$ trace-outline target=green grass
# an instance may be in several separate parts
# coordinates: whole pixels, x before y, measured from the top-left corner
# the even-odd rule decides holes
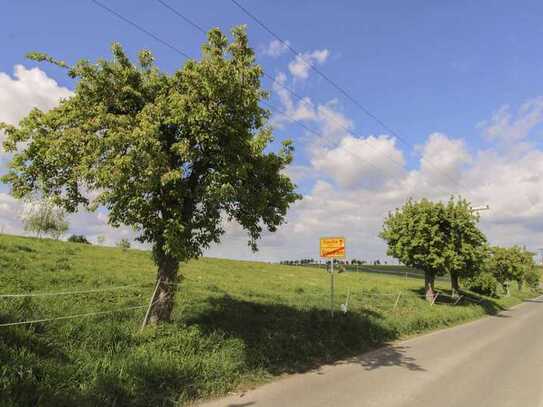
[[[361,265],[354,265],[341,265],[337,267],[346,269],[348,271],[361,272],[374,273],[389,274],[411,278],[424,278],[424,272],[421,270],[403,265],[384,264],[376,265],[367,264]],[[435,279],[440,280],[450,281],[449,277],[446,275],[438,276]],[[325,269],[327,265],[321,264],[313,264],[307,266],[314,267]]]
[[[351,293],[348,313],[330,317],[329,306],[330,275],[319,269],[205,258],[182,266],[183,281],[177,292],[177,301],[173,323],[139,332],[144,309],[93,317],[0,328],[0,406],[178,406],[192,400],[222,395],[237,388],[263,382],[285,373],[303,372],[325,363],[348,357],[396,339],[453,325],[504,309],[536,293],[513,291],[512,297],[495,300],[487,299],[480,304],[464,301],[456,306],[440,302],[432,307],[422,299],[422,280],[367,273],[342,273],[337,276],[337,300],[343,303],[349,289]],[[0,298],[0,323],[108,310],[145,304],[151,295],[155,271],[149,252],[91,246],[28,238],[0,235],[0,294],[9,293],[81,290],[130,284],[139,285],[132,289],[72,296],[17,298]],[[395,293],[403,292],[398,308],[394,309]],[[438,282],[438,289],[447,290],[447,282]],[[380,297],[371,294],[394,294]]]

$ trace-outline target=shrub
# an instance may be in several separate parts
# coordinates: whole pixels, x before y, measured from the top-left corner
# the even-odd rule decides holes
[[[541,276],[541,272],[539,270],[534,268],[526,272],[525,276],[524,276],[526,284],[531,288],[536,289],[539,287],[540,283]]]
[[[130,242],[126,239],[122,238],[118,243],[117,241],[117,247],[122,248],[120,249],[126,250],[130,248],[131,246]]]
[[[497,296],[499,285],[499,283],[492,273],[488,272],[483,272],[478,275],[467,279],[464,282],[465,287],[470,290],[484,295],[493,296]]]
[[[75,243],[90,244],[90,243],[86,238],[84,235],[74,235],[76,234],[72,235],[67,239],[70,242]]]

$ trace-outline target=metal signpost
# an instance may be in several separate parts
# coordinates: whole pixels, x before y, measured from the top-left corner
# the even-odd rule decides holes
[[[330,259],[331,263],[331,268],[330,272],[331,276],[331,312],[332,318],[334,315],[335,287],[334,259],[341,259],[345,258],[345,237],[324,237],[320,239],[320,258]]]

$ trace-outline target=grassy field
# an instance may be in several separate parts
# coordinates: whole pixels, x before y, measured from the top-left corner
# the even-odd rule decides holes
[[[367,264],[359,265],[358,264],[354,265],[350,264],[351,265],[341,265],[336,267],[342,268],[348,271],[357,272],[389,274],[411,278],[424,278],[424,272],[421,270],[403,265],[384,264],[376,265]],[[312,264],[308,267],[314,267],[323,269],[327,268],[325,264]],[[450,281],[450,278],[446,275],[441,276],[437,276],[436,279]]]
[[[138,332],[145,309],[141,308],[103,315],[18,326],[0,327],[0,389],[2,406],[178,406],[193,400],[220,395],[239,388],[263,382],[285,373],[303,372],[325,363],[348,357],[393,340],[470,320],[515,304],[535,293],[513,291],[511,297],[497,300],[485,299],[482,303],[462,301],[456,306],[440,300],[432,307],[422,299],[422,280],[360,272],[337,274],[337,300],[343,303],[350,289],[349,313],[337,313],[332,320],[329,310],[329,275],[319,269],[204,258],[182,266],[184,280],[178,290],[174,323]],[[23,297],[0,297],[0,324],[11,322],[119,309],[146,304],[152,292],[155,270],[148,252],[110,248],[0,235],[0,294],[58,292],[135,284],[129,289],[74,295]],[[438,282],[438,289],[447,290],[447,282]],[[402,294],[396,309],[394,303],[400,290]]]

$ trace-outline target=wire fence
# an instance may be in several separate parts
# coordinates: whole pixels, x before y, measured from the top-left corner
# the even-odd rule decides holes
[[[132,284],[134,285],[115,286],[102,288],[83,290],[70,291],[50,292],[36,292],[38,293],[30,292],[26,293],[4,294],[0,294],[0,298],[11,298],[34,297],[61,296],[71,295],[75,295],[104,292],[111,291],[121,290],[133,288],[148,288],[153,286],[151,285]]]
[[[83,290],[38,292],[12,293],[4,293],[0,294],[0,299],[24,299],[44,297],[52,298],[52,297],[75,296],[107,292],[111,292],[123,290],[146,289],[155,287],[155,284],[132,284],[128,285],[103,287]],[[109,310],[80,313],[51,317],[10,322],[4,322],[0,323],[0,327],[4,327],[22,325],[29,325],[37,323],[50,322],[61,320],[76,319],[117,313],[136,310],[145,308],[149,308],[156,304],[156,300],[153,304],[144,304],[120,308]],[[170,286],[179,286],[181,283],[161,283]]]
[[[401,290],[396,292],[378,292],[359,290],[353,291],[349,289],[344,303],[341,302],[341,293],[337,295],[337,303],[333,306],[340,311],[347,312],[358,309],[375,310],[382,312],[394,311],[400,308],[410,306],[415,308],[420,306],[419,300],[423,299],[431,306],[436,304],[454,306],[461,304],[465,301],[476,304],[481,304],[485,299],[472,298],[468,295],[464,294],[453,296],[441,291],[436,291],[432,297],[410,291]],[[21,298],[29,298],[75,296],[107,292],[136,289],[146,289],[154,287],[154,284],[130,284],[119,286],[113,286],[81,290],[40,292],[10,293],[0,293],[0,299]],[[156,303],[135,305],[108,310],[79,313],[74,314],[0,323],[0,327],[4,327],[57,321],[62,320],[77,319],[124,312],[151,307]],[[304,293],[305,303],[300,305],[299,301],[293,301],[292,305],[301,308],[322,308],[324,296],[320,293]],[[163,283],[161,284],[178,287],[180,282]],[[412,302],[417,299],[417,303]]]

